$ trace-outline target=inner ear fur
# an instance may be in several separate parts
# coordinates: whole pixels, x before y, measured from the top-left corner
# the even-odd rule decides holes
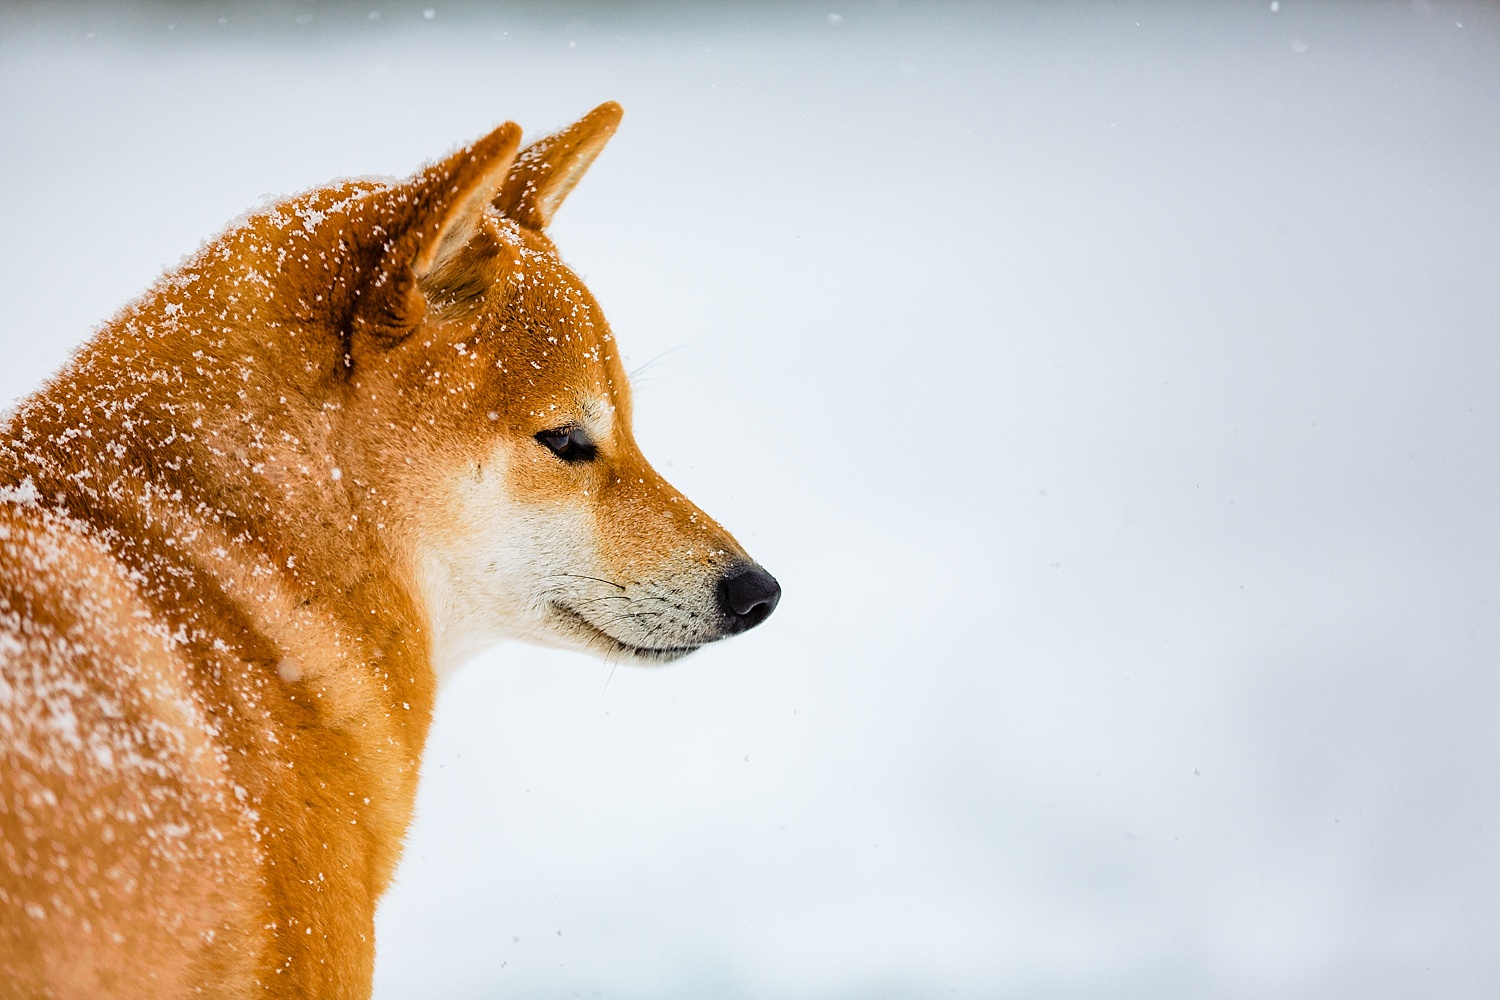
[[[379,261],[359,291],[360,300],[353,317],[353,328],[390,340],[402,338],[421,321],[427,305],[417,283],[456,255],[479,229],[485,209],[505,183],[520,147],[521,128],[508,122],[476,142],[423,169],[385,193],[380,219],[372,235],[381,241]]]
[[[516,158],[493,204],[504,215],[530,228],[542,229],[550,224],[562,202],[587,170],[614,132],[623,114],[622,106],[612,101],[600,105],[568,127],[531,143]]]

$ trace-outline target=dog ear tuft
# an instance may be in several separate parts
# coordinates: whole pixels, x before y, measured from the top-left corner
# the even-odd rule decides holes
[[[506,123],[473,144],[422,170],[404,186],[413,197],[418,212],[410,231],[416,240],[410,264],[417,277],[423,277],[440,266],[467,243],[477,231],[485,208],[505,182],[515,160],[521,137],[521,128],[514,123]]]
[[[521,128],[508,122],[476,142],[423,169],[386,193],[376,236],[380,239],[378,264],[360,292],[362,300],[353,318],[355,326],[389,339],[400,339],[420,321],[426,306],[417,281],[439,268],[466,245],[478,230],[486,207],[496,196],[508,176],[520,144]]]
[[[623,114],[622,106],[611,101],[597,107],[571,126],[533,142],[517,158],[493,205],[504,214],[530,228],[542,229],[549,225],[563,201],[587,170],[614,132]]]

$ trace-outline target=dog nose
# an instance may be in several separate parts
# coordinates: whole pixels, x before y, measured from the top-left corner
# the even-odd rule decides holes
[[[775,578],[755,564],[743,564],[727,570],[717,585],[718,603],[725,616],[725,634],[736,634],[754,627],[762,622],[772,613],[780,599],[781,590]]]

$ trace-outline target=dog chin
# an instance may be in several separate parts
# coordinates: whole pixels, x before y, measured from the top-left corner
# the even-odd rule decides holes
[[[624,660],[643,665],[661,665],[679,660],[698,650],[702,644],[687,646],[661,647],[637,646],[624,641],[596,626],[572,609],[559,604],[551,604],[547,618],[550,630],[564,640],[567,645],[607,660],[615,661]]]

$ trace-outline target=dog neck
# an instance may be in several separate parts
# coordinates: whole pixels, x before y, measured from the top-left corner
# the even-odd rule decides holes
[[[192,642],[277,671],[284,683],[320,686],[319,709],[329,720],[400,711],[399,741],[415,760],[424,740],[433,698],[430,631],[399,524],[372,480],[362,441],[346,420],[352,384],[334,277],[323,291],[304,277],[289,301],[284,241],[269,235],[272,213],[232,229],[112,320],[47,387],[14,410],[0,438],[0,484],[30,491],[39,506],[101,542],[137,579],[145,597]],[[320,254],[334,250],[337,227],[314,226],[307,246]]]

